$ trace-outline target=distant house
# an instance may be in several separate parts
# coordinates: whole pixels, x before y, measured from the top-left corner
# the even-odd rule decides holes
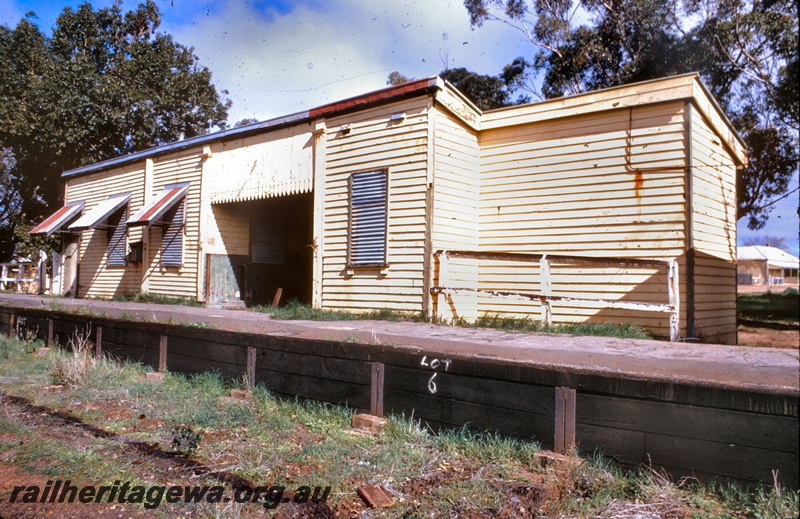
[[[32,232],[64,234],[57,292],[107,298],[122,293],[146,292],[187,297],[209,304],[257,304],[270,302],[281,288],[283,301],[294,299],[322,308],[353,310],[388,308],[469,320],[488,314],[540,317],[556,322],[623,322],[643,325],[659,335],[736,343],[736,169],[747,162],[742,141],[695,73],[482,113],[450,84],[438,78],[417,80],[272,120],[181,141],[65,172],[65,205]]]
[[[798,271],[800,267],[800,259],[780,249],[768,246],[747,246],[739,248],[737,254],[737,271],[739,284],[754,285],[771,285],[798,284]]]

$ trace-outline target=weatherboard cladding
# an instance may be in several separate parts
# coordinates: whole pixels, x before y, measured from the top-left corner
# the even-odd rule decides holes
[[[129,264],[109,267],[109,244],[108,229],[99,227],[81,232],[78,267],[78,297],[89,297],[109,298],[119,294],[131,294],[141,291],[142,267],[136,264]],[[89,175],[69,179],[67,183],[67,199],[87,200],[85,208],[87,212],[102,204],[111,196],[129,192],[131,196],[128,202],[128,215],[141,208],[144,202],[144,162],[127,165],[122,168],[100,171]],[[126,228],[128,243],[140,241],[142,236],[141,228]]]
[[[185,213],[184,223],[180,232],[172,226],[173,233],[181,233],[181,256],[178,264],[177,235],[169,232],[171,226],[155,225],[149,227],[145,232],[149,232],[149,249],[146,253],[146,264],[147,290],[151,293],[190,298],[198,298],[198,278],[203,278],[200,268],[200,207],[202,164],[203,160],[201,148],[190,148],[153,159],[153,192],[158,193],[164,190],[186,189],[183,198],[178,197]],[[189,185],[181,187],[178,183]]]
[[[485,130],[481,134],[481,165],[479,242],[481,250],[539,253],[656,258],[682,257],[685,251],[684,230],[684,188],[685,166],[683,101],[676,101],[528,123]],[[551,266],[552,286],[555,294],[666,303],[667,299],[666,274],[654,270],[628,270],[621,268],[594,267]],[[667,314],[605,309],[598,305],[560,302],[552,304],[554,322],[586,321],[629,322],[634,314],[636,322],[666,336],[669,325]],[[482,289],[541,293],[539,265],[510,262],[485,261],[480,263],[478,287]],[[479,297],[479,313],[505,312],[537,318],[542,314],[540,303]]]
[[[405,311],[421,311],[424,297],[423,287],[426,225],[426,198],[428,171],[428,113],[430,102],[429,97],[414,97],[326,120],[324,198],[322,210],[324,249],[322,281],[322,307],[350,310],[365,310],[378,307],[387,307]],[[386,266],[348,266],[349,200],[349,184],[352,173],[386,170],[388,178],[387,203],[387,237]],[[406,117],[400,122],[392,121],[391,116],[403,112]],[[348,132],[341,130],[346,125]]]
[[[700,111],[692,107],[691,129],[692,179],[692,231],[694,250],[694,272],[695,336],[714,342],[735,343],[737,326],[736,307],[737,288],[736,265],[736,165],[720,137],[716,134]]]
[[[451,249],[679,259],[681,282],[682,325],[686,323],[687,180],[688,142],[697,150],[691,180],[699,189],[692,213],[697,249],[724,262],[731,227],[727,219],[733,209],[732,180],[735,167],[743,162],[742,147],[711,99],[696,100],[695,138],[687,139],[686,99],[707,94],[693,74],[545,102],[481,113],[439,80],[422,80],[263,123],[190,140],[119,159],[115,164],[135,161],[118,172],[142,168],[145,157],[152,161],[153,179],[148,185],[148,199],[175,182],[191,182],[185,201],[180,266],[173,266],[160,229],[144,228],[148,242],[140,287],[152,292],[203,299],[204,254],[250,254],[248,216],[235,209],[239,202],[311,190],[315,181],[319,189],[321,263],[318,300],[324,308],[359,310],[381,307],[422,311],[437,262],[427,255],[439,249]],[[666,303],[667,293],[664,271],[553,266],[553,288],[557,294]],[[449,282],[465,288],[540,292],[538,265],[458,259],[450,263]],[[594,304],[554,303],[554,321],[636,322],[665,335],[669,323],[666,314],[604,309]],[[710,335],[729,342],[730,308],[723,317],[701,313],[713,305],[702,291],[731,290],[725,273],[716,281],[704,256],[696,258],[696,272],[703,277],[697,291],[698,321]],[[385,212],[364,213],[370,227],[358,229],[352,242],[353,210],[362,202],[350,192],[353,177],[382,171],[386,174],[385,193]],[[451,297],[460,317],[502,312],[538,318],[541,305],[472,295]],[[69,200],[80,200],[72,184],[103,174],[101,165],[66,172]],[[142,194],[133,194],[129,213],[142,210]],[[312,176],[319,163],[324,177]],[[80,282],[93,284],[91,275]]]

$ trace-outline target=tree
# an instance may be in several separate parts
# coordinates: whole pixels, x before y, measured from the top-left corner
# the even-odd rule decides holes
[[[392,71],[387,78],[387,85],[395,86],[409,82],[413,80],[413,78],[410,78],[402,74],[398,71]]]
[[[786,193],[790,178],[797,170],[800,108],[798,104],[798,25],[796,0],[582,0],[464,0],[474,28],[488,21],[502,22],[520,31],[536,49],[526,68],[527,79],[541,78],[540,98],[549,98],[697,70],[731,118],[747,145],[751,161],[738,180],[738,217],[746,217],[750,229],[763,228],[773,203]],[[576,22],[589,18],[589,23]]]
[[[478,74],[470,71],[465,68],[452,68],[441,71],[439,76],[450,82],[482,110],[489,110],[515,104],[512,100],[514,81],[517,77],[512,74],[494,76]],[[528,97],[521,96],[517,99],[517,103],[528,102]]]
[[[747,239],[744,243],[745,246],[771,246],[789,252],[790,248],[786,238],[770,235],[764,235]]]
[[[527,102],[531,99],[525,95],[519,95],[516,101],[512,101],[513,94],[524,82],[524,71],[526,63],[521,57],[505,67],[502,73],[497,76],[479,74],[462,67],[456,68],[446,68],[439,73],[439,77],[451,83],[463,94],[482,110],[488,110]],[[393,71],[387,78],[387,85],[398,85],[414,80],[397,71]]]
[[[11,215],[0,212],[0,255],[10,255],[9,227],[38,220],[61,202],[63,196],[60,175],[62,171],[174,141],[181,136],[189,137],[206,133],[213,127],[224,128],[230,103],[212,84],[210,71],[199,64],[193,50],[175,42],[170,35],[157,32],[161,17],[154,0],[147,0],[132,11],[123,14],[120,3],[95,11],[88,2],[75,9],[66,8],[56,21],[51,37],[44,35],[33,22],[35,15],[31,12],[13,29],[0,26],[0,148],[9,150],[16,163],[1,173],[13,176],[19,204]]]

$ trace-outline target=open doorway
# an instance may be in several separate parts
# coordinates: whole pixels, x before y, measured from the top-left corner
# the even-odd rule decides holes
[[[238,305],[254,306],[272,304],[280,291],[279,304],[285,304],[293,300],[303,303],[310,303],[312,298],[313,264],[313,193],[307,193],[260,200],[214,206],[214,213],[227,254],[223,255],[210,254],[208,258],[207,285],[207,304]]]
[[[270,199],[254,203],[250,215],[250,240],[249,261],[244,267],[245,303],[249,305],[270,304],[274,301],[277,291],[281,291],[280,304],[295,300],[301,303],[310,303],[312,298],[313,240],[313,194],[308,193]]]

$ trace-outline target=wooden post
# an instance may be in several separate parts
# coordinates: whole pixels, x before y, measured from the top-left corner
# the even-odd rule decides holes
[[[44,251],[40,251],[39,255],[39,259],[37,271],[38,273],[38,285],[37,294],[45,294],[47,287],[46,265],[47,267],[47,255]]]
[[[14,337],[15,335],[15,330],[16,312],[12,311],[9,318],[9,324],[8,337]]]
[[[438,261],[438,286],[444,288],[448,288],[449,282],[449,260],[447,251],[443,251],[437,253]],[[446,306],[447,294],[443,292],[437,292],[435,303],[437,310],[437,317],[441,319],[445,319],[444,311]],[[453,314],[451,317],[455,317]]]
[[[255,385],[256,377],[256,348],[252,347],[248,347],[247,350],[246,373],[246,385],[251,388]]]
[[[668,282],[669,303],[673,310],[670,316],[670,341],[675,342],[680,340],[680,295],[679,274],[678,265],[675,259],[669,261],[667,284]]]
[[[25,270],[25,264],[18,264],[18,268],[16,284],[15,292],[19,293],[23,292],[23,282]]]
[[[281,299],[282,295],[282,290],[283,290],[280,286],[276,291],[275,295],[272,302],[272,307],[277,307]]]
[[[166,371],[167,359],[167,336],[161,334],[159,344],[159,353],[158,372],[162,373]]]
[[[8,264],[4,263],[2,265],[2,277],[0,280],[0,290],[5,290],[6,288],[6,279],[8,275]]]
[[[100,358],[102,355],[102,327],[98,326],[96,330],[95,353],[95,358]]]
[[[543,296],[552,296],[552,282],[550,274],[550,263],[545,254],[540,261],[540,290]],[[550,326],[552,323],[552,309],[550,300],[546,297],[540,298],[542,314],[541,316],[543,325]]]
[[[558,453],[569,453],[574,449],[576,442],[575,438],[576,390],[565,387],[555,387],[555,424],[554,451]]]
[[[54,323],[52,319],[48,319],[48,326],[46,343],[46,347],[51,347],[53,343],[54,327]]]
[[[370,414],[380,417],[383,417],[384,409],[384,364],[375,362],[371,367],[371,387],[370,410]]]

